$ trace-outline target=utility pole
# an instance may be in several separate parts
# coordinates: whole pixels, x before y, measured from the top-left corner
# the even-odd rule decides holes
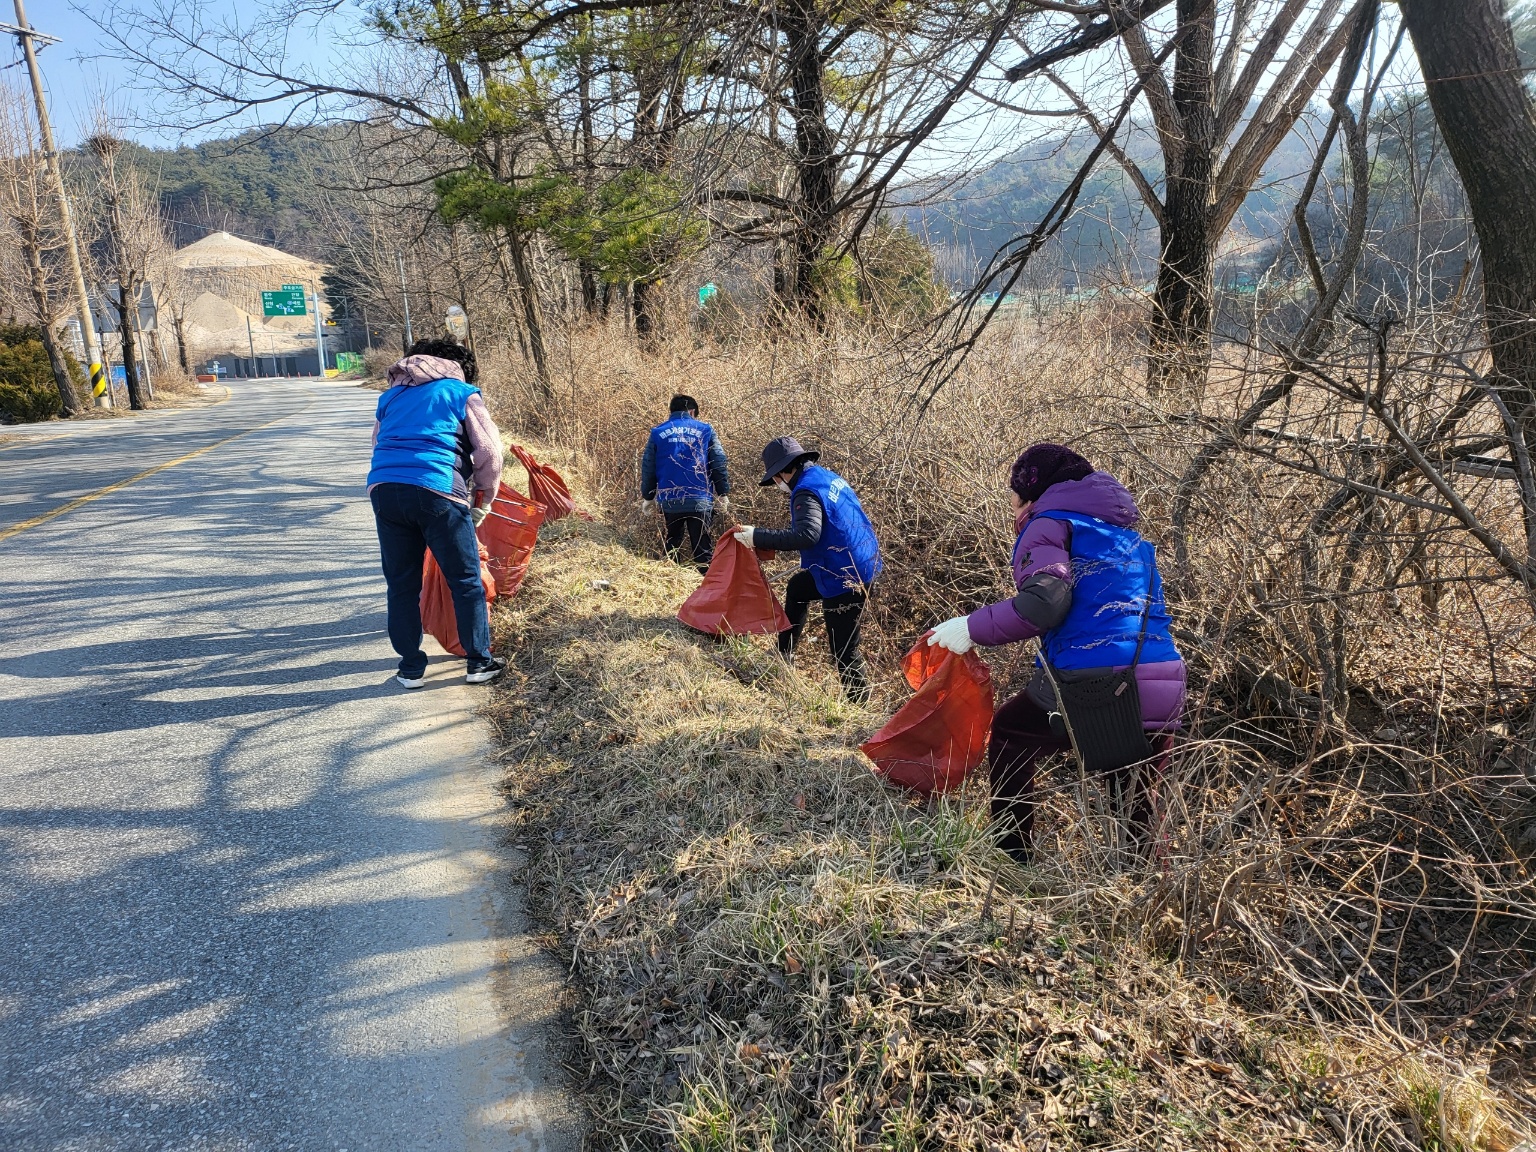
[[[0,30],[16,35],[22,46],[36,103],[45,165],[53,180],[57,197],[77,302],[79,320],[89,366],[90,387],[96,407],[112,408],[112,400],[102,362],[100,345],[92,318],[72,216],[48,114],[42,81],[33,40],[37,39],[47,43],[58,43],[57,38],[36,33],[30,27],[25,14],[23,0],[13,0],[17,24],[13,26],[0,24]]]
[[[313,305],[318,367],[318,374],[320,378],[324,379],[326,368],[323,329],[323,321],[320,310],[320,300],[317,288],[311,282],[312,301]]]
[[[150,366],[150,354],[144,336],[144,332],[140,318],[140,310],[139,305],[142,301],[143,288],[149,288],[146,284],[141,287],[139,300],[135,301],[132,322],[137,336],[136,347],[148,399],[154,400],[154,388]]]
[[[397,249],[397,263],[401,283],[404,317],[404,350],[407,354],[413,341],[409,307],[406,276],[402,250]]]
[[[252,362],[252,371],[255,376],[260,376],[259,367],[256,361],[256,355],[254,349],[254,342],[252,330],[251,318],[248,313],[247,318],[248,344]]]

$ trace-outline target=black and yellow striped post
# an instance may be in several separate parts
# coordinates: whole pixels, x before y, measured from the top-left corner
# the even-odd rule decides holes
[[[94,356],[90,365],[90,375],[91,389],[93,400],[99,403],[107,391],[107,376],[103,364]]]

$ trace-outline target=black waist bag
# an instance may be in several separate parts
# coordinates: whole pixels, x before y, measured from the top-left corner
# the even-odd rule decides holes
[[[1153,592],[1153,578],[1149,577],[1137,645],[1130,667],[1088,678],[1070,679],[1051,666],[1042,649],[1042,661],[1054,685],[1066,732],[1086,773],[1112,772],[1149,758],[1154,754],[1143,727],[1139,687],[1135,673],[1144,645]]]

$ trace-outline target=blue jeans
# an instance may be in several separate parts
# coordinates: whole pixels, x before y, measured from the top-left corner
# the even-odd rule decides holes
[[[422,629],[420,600],[425,552],[429,547],[447,581],[453,599],[460,642],[471,668],[490,660],[489,620],[480,575],[477,540],[468,507],[430,489],[403,483],[376,484],[370,495],[375,514],[383,571],[388,586],[388,630],[392,646],[400,657],[399,674],[414,679],[424,674],[428,660],[421,647]]]

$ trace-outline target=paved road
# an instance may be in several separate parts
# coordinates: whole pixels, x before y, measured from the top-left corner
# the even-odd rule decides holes
[[[409,695],[394,685],[370,513],[361,490],[374,394],[332,382],[238,384],[227,403],[130,419],[0,430],[0,1149],[336,1150],[559,1149],[575,1146],[573,1114],[550,1055],[559,977],[530,944],[500,846],[502,807],[474,711],[486,691],[462,685],[462,661],[436,657],[427,689]],[[159,466],[160,470],[16,532],[49,511]]]

